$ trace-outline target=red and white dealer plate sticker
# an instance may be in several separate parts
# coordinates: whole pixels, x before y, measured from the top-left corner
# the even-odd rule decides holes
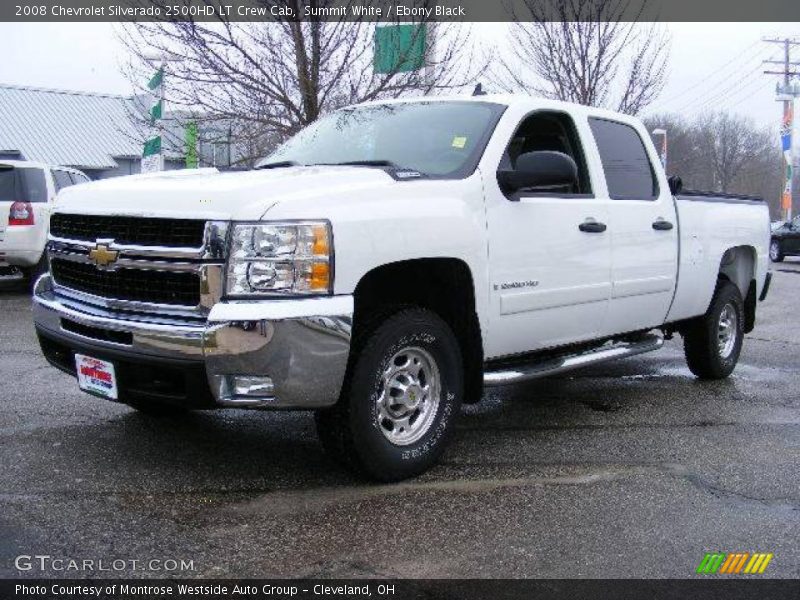
[[[109,362],[76,353],[75,358],[78,383],[80,388],[85,391],[115,400],[118,399],[118,393],[114,365]]]

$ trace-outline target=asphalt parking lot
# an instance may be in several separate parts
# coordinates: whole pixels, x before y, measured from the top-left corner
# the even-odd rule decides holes
[[[74,380],[48,366],[39,353],[31,323],[29,299],[19,290],[0,293],[0,577],[92,575],[84,572],[18,571],[13,564],[18,555],[47,555],[54,558],[128,561],[122,570],[93,574],[97,576],[292,577],[691,577],[706,551],[774,553],[767,576],[800,578],[800,318],[800,262],[788,261],[775,267],[772,292],[760,309],[757,329],[746,338],[741,361],[731,380],[708,383],[695,381],[685,366],[679,337],[657,353],[490,393],[481,405],[465,409],[456,435],[441,465],[419,479],[395,485],[369,485],[352,478],[326,457],[315,437],[311,414],[236,411],[192,414],[178,419],[153,419],[80,393]],[[142,570],[142,563],[154,559],[192,560],[193,570],[166,573]]]

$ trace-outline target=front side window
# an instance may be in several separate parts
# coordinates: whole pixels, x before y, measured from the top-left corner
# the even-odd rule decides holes
[[[578,183],[573,186],[566,186],[562,189],[549,188],[545,190],[531,189],[526,193],[547,193],[562,196],[591,196],[592,190],[590,178],[579,135],[571,117],[565,113],[553,111],[537,111],[524,119],[515,132],[501,159],[500,170],[514,169],[518,158],[521,154],[538,151],[554,151],[564,153],[575,161],[578,168]]]
[[[612,199],[621,199],[652,200],[658,197],[658,183],[643,142],[637,131],[629,125],[614,121],[597,118],[589,118],[590,126],[596,142],[605,174],[609,194]]]
[[[432,101],[360,106],[340,110],[323,117],[294,136],[258,165],[263,167],[276,163],[289,162],[301,165],[331,165],[353,163],[380,163],[420,172],[424,175],[444,177],[464,177],[472,173],[503,110],[503,106],[487,102]]]

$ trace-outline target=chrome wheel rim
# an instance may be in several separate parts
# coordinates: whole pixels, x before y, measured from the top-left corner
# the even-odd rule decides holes
[[[770,250],[769,252],[771,260],[776,261],[778,257],[778,243],[773,241],[770,245]]]
[[[737,339],[738,331],[738,317],[735,308],[732,304],[726,304],[721,311],[718,323],[718,350],[721,358],[726,359],[732,354]]]
[[[384,436],[394,445],[405,446],[415,443],[428,432],[435,418],[440,401],[441,385],[438,365],[430,353],[420,347],[406,347],[395,353],[389,361],[382,375],[377,401],[376,411],[378,426]]]

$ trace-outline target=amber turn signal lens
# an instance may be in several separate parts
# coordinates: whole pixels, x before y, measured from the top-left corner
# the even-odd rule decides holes
[[[312,251],[314,256],[329,256],[329,249],[328,228],[322,225],[315,225],[313,228],[313,244]]]
[[[330,271],[329,264],[320,262],[312,265],[310,282],[309,286],[312,291],[327,291],[330,284]]]

